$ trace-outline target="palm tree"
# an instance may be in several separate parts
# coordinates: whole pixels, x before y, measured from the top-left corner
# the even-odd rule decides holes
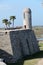
[[[7,29],[8,21],[8,19],[3,19],[3,21],[2,19],[3,23],[5,23]]]
[[[13,22],[13,27],[14,29],[14,20],[17,18],[14,16],[10,16],[10,20],[12,20]]]
[[[11,22],[9,20],[8,25],[9,29],[10,28]]]

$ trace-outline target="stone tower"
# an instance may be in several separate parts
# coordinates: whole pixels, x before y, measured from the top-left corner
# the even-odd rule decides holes
[[[29,8],[25,8],[23,12],[23,20],[24,18],[23,23],[23,28],[30,29],[32,29],[32,25],[31,18],[31,9]]]
[[[24,18],[22,30],[20,29],[22,28],[18,29],[8,30],[9,29],[5,30],[0,30],[0,57],[4,59],[6,59],[4,60],[8,63],[11,62],[9,63],[14,63],[18,60],[25,56],[34,54],[35,53],[39,51],[38,43],[33,30],[32,29],[31,16],[31,10],[28,8],[27,7],[24,11]],[[25,28],[27,29],[23,29],[23,27]],[[6,34],[6,32],[7,32],[7,33]]]

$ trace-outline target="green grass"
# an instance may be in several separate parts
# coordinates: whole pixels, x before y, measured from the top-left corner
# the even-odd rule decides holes
[[[11,64],[6,64],[9,65],[35,65],[42,57],[43,59],[43,43],[41,43],[39,44],[40,52],[38,52],[30,56],[26,56],[26,57],[22,59],[17,61],[17,63]]]
[[[39,46],[40,50],[43,50],[43,43],[40,43]]]
[[[43,36],[43,27],[38,26],[40,27],[35,26],[37,27],[33,27],[33,29],[35,33],[36,37],[40,38],[41,36],[42,34]]]
[[[43,47],[43,43],[40,43],[39,46],[42,47]]]

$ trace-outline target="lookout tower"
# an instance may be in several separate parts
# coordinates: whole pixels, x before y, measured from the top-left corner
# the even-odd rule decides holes
[[[23,20],[24,18],[23,23],[23,28],[30,29],[32,29],[32,25],[31,18],[31,9],[29,8],[25,8],[23,12]]]
[[[23,22],[23,26],[21,27],[16,28],[9,30],[4,30],[6,29],[2,30],[4,29],[1,30],[0,28],[0,58],[3,58],[4,59],[6,63],[16,63],[16,62],[24,57],[34,54],[36,54],[34,53],[41,51],[39,49],[38,42],[35,35],[33,30],[32,29],[31,16],[31,12],[30,8],[26,8],[26,10],[25,8],[23,14],[24,18],[23,16],[24,21]],[[29,29],[30,29],[30,30],[29,31]],[[1,64],[0,63],[0,65],[1,65]]]

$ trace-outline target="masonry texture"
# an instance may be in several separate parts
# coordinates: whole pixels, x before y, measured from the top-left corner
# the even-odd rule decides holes
[[[23,56],[30,55],[31,55],[39,51],[38,43],[35,36],[34,31],[30,30],[26,29],[28,30],[22,30],[14,31],[4,32],[0,32],[0,57],[6,60],[6,62],[10,63],[8,62],[12,63],[10,62],[16,62],[19,58],[20,60]]]

